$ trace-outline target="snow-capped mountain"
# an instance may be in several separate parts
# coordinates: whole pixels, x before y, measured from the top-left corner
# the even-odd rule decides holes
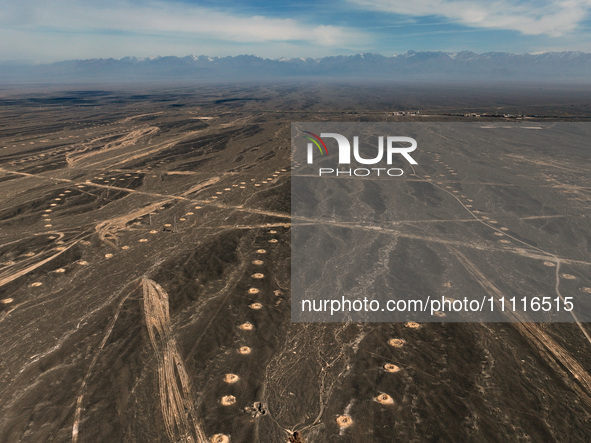
[[[551,52],[535,54],[489,53],[478,54],[466,51],[457,53],[409,51],[403,54],[388,56],[370,53],[345,56],[331,56],[320,58],[267,59],[252,55],[244,55],[223,57],[195,56],[178,57],[172,56],[137,58],[71,60],[48,64],[30,65],[0,64],[0,80],[10,82],[44,82],[55,83],[77,81],[159,81],[174,80],[217,81],[262,80],[296,78],[331,78],[369,80],[471,82],[508,82],[521,81],[544,82],[577,82],[588,83],[591,78],[591,54],[579,52]]]

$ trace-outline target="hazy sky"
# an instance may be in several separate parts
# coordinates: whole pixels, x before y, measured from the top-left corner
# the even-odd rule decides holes
[[[518,53],[569,50],[591,51],[591,0],[364,0],[318,1],[304,0],[287,2],[267,0],[149,0],[0,0],[0,60],[33,61],[42,62],[78,58],[173,55],[182,56],[190,54],[220,56],[250,54],[273,58],[288,57],[316,57],[328,55],[374,52],[389,55],[415,50],[450,51],[472,50],[479,53],[493,51]]]

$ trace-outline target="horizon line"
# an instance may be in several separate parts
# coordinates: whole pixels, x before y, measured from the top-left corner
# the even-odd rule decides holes
[[[255,57],[263,60],[280,61],[305,60],[320,60],[330,58],[345,57],[368,56],[377,56],[385,58],[393,58],[410,55],[432,53],[450,55],[456,55],[464,53],[470,53],[480,56],[492,54],[499,54],[521,56],[532,56],[548,54],[560,54],[565,53],[583,55],[591,55],[591,52],[575,50],[549,51],[522,52],[520,53],[504,51],[497,51],[477,52],[470,50],[448,51],[423,50],[419,51],[411,50],[390,55],[385,55],[378,52],[363,52],[352,54],[339,54],[316,57],[280,57],[272,58],[250,53],[246,53],[234,55],[209,55],[205,54],[167,55],[160,55],[142,56],[128,55],[120,57],[101,57],[79,58],[64,59],[53,61],[13,60],[0,60],[0,64],[47,65],[66,62],[77,61],[102,60],[111,60],[120,61],[128,59],[134,59],[139,61],[154,60],[165,58],[207,58],[215,60],[242,57]]]

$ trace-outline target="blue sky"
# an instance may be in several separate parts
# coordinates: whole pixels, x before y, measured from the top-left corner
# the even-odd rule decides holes
[[[12,1],[0,0],[0,60],[44,62],[77,58],[174,55],[182,56],[191,54],[217,56],[252,54],[270,58],[312,57],[370,52],[392,55],[414,50],[455,52],[468,50],[480,53],[492,51],[524,53],[570,50],[591,52],[591,0],[421,0],[399,1],[386,0],[298,1],[284,2],[261,0],[149,0],[53,0],[49,1],[27,0]]]

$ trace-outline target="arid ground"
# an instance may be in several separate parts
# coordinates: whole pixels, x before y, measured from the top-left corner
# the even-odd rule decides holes
[[[584,323],[292,323],[290,303],[290,122],[295,121],[455,121],[514,122],[589,121],[590,90],[521,88],[502,93],[476,88],[364,88],[354,85],[311,86],[281,84],[269,86],[237,85],[144,89],[0,90],[0,442],[300,442],[489,441],[591,441],[591,326]],[[440,295],[458,297],[467,290],[510,291],[500,283],[488,280],[487,248],[510,248],[534,255],[521,241],[560,257],[560,267],[541,253],[518,262],[552,294],[559,274],[562,293],[590,294],[591,153],[588,146],[568,161],[549,152],[489,157],[521,167],[524,177],[544,188],[534,204],[525,191],[515,196],[510,183],[496,181],[469,167],[481,161],[467,150],[420,152],[422,170],[412,179],[407,200],[424,205],[423,217],[399,224],[400,247],[408,248],[409,234],[456,252],[447,258],[466,272],[430,280],[430,269],[421,275],[422,285]],[[458,241],[470,212],[499,229],[478,228],[478,241]],[[547,198],[556,203],[555,212],[535,209]]]

